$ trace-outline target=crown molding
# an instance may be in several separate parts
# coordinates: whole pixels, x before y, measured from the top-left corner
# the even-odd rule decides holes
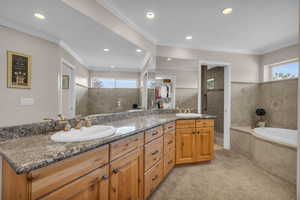
[[[275,47],[267,49],[269,50],[261,51],[260,55],[264,55],[278,50],[289,47],[296,45],[298,45],[299,44],[298,39],[294,39],[296,40],[289,41],[284,44],[278,45]]]
[[[63,41],[61,39],[59,42],[59,46],[69,53],[72,57],[73,57],[82,65],[86,66],[84,60],[72,49]]]
[[[1,26],[14,29],[15,30],[28,34],[32,36],[33,36],[44,39],[51,42],[58,44],[59,43],[59,39],[54,36],[53,36],[42,31],[37,30],[33,28],[29,28],[28,26],[25,26],[19,23],[14,22],[5,18],[1,16],[0,19],[0,26]]]
[[[96,0],[97,4],[98,3],[108,10],[123,21],[123,22],[142,35],[148,40],[156,45],[158,41],[148,32],[145,30],[141,28],[131,20],[125,15],[117,9],[115,5],[109,0]]]
[[[121,68],[115,67],[117,68],[103,67],[90,66],[87,68],[91,71],[104,72],[141,72],[141,69],[137,68],[127,68],[123,67],[125,68],[119,67]]]

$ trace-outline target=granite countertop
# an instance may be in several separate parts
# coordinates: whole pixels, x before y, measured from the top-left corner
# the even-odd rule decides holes
[[[0,152],[4,159],[6,159],[11,166],[15,171],[18,174],[26,173],[39,168],[45,167],[51,164],[93,149],[120,139],[146,130],[179,119],[175,114],[159,114],[155,115],[144,116],[121,120],[102,124],[113,126],[117,129],[116,133],[112,136],[105,138],[82,142],[63,143],[53,142],[50,138],[53,132],[37,135],[17,138],[4,141],[0,143]],[[215,118],[215,116],[209,115],[202,115],[196,119],[202,119]]]

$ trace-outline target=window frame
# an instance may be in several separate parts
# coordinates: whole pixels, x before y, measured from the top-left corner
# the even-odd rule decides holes
[[[300,65],[299,60],[298,58],[294,58],[296,59],[287,60],[277,63],[276,63],[269,65],[268,66],[268,77],[269,81],[277,81],[286,80],[298,78],[300,73],[299,67]],[[291,64],[294,63],[298,63],[298,75],[295,77],[288,78],[284,79],[273,80],[273,68],[279,67],[283,65]]]

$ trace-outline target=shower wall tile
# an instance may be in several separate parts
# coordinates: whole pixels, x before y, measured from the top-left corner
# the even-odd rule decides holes
[[[88,115],[88,99],[89,101],[88,94],[88,88],[83,86],[78,85],[77,84],[75,88],[76,92],[76,115],[79,115],[84,116]]]
[[[138,88],[129,89],[127,88],[89,88],[88,95],[89,98],[88,103],[88,108],[89,114],[109,113],[122,112],[132,109],[132,105],[135,104],[139,104],[140,89]]]
[[[242,83],[232,82],[231,91],[231,122],[232,126],[253,126],[255,121],[255,110],[257,106],[258,102],[259,90],[259,85],[256,83]]]
[[[182,109],[190,109],[194,112],[197,112],[198,102],[198,93],[197,89],[189,88],[177,88],[176,91],[176,107]]]

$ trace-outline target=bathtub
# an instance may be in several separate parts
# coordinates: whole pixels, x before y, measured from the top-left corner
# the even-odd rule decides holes
[[[231,145],[231,149],[247,157],[257,166],[270,173],[294,184],[296,184],[297,160],[297,136],[298,134],[296,130],[283,129],[279,128],[258,128],[252,129],[249,127],[231,127],[230,135]]]
[[[280,144],[287,145],[293,147],[297,147],[297,139],[298,131],[296,130],[285,129],[277,128],[255,128],[254,131],[254,135],[263,139],[273,141],[271,142],[276,142]]]

